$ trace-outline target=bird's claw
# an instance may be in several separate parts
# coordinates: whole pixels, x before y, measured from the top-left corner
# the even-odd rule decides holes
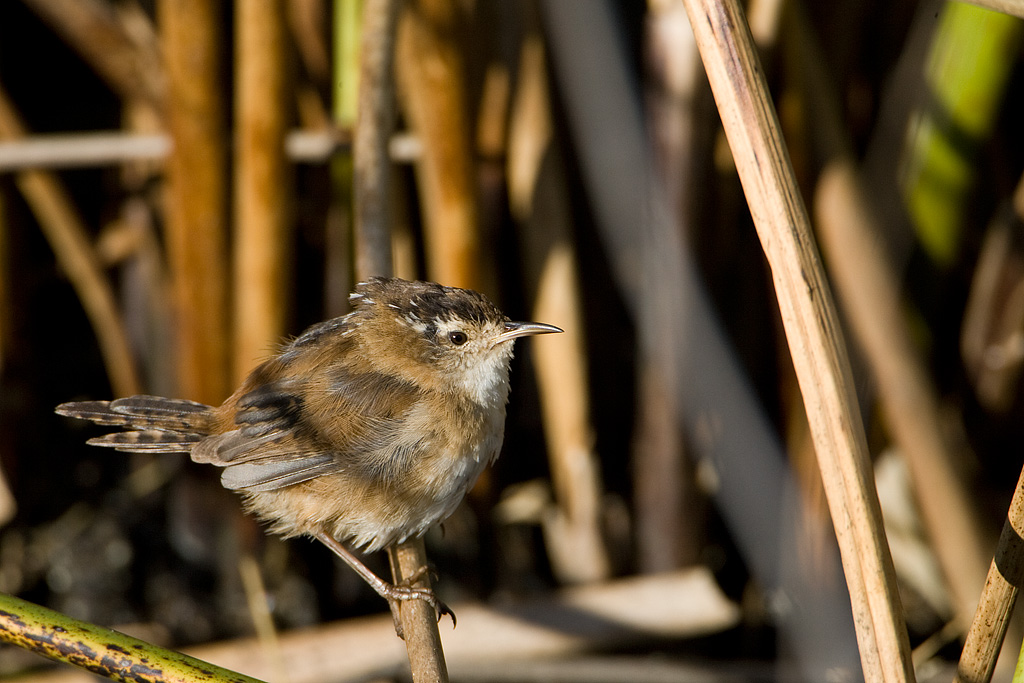
[[[451,617],[454,629],[457,622],[455,614],[444,602],[437,598],[433,590],[428,588],[420,588],[407,585],[399,585],[389,584],[385,596],[389,602],[394,620],[396,631],[399,637],[404,639],[404,631],[400,617],[399,607],[400,603],[412,600],[422,600],[428,603],[436,612],[438,623],[445,614]],[[410,582],[410,580],[405,580],[403,584]]]
[[[421,566],[409,576],[394,584],[398,586],[413,587],[419,581],[425,577],[429,578],[430,582],[435,582],[439,577],[437,570],[432,564],[428,563]]]

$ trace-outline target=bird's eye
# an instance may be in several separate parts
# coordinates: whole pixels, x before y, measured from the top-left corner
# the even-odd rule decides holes
[[[457,346],[461,346],[463,344],[468,340],[468,336],[464,332],[456,330],[449,333],[448,338],[451,343]]]

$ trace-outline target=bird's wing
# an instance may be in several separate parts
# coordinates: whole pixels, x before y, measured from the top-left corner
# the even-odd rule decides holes
[[[273,490],[328,474],[346,471],[355,476],[380,476],[380,463],[387,462],[408,449],[403,428],[420,392],[414,385],[377,372],[354,373],[333,369],[301,384],[286,379],[262,384],[240,397],[236,404],[235,429],[206,439],[193,448],[192,459],[224,467],[222,483],[226,488],[259,491]]]

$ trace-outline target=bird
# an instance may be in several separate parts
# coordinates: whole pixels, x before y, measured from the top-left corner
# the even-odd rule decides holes
[[[241,494],[246,510],[270,526],[269,530],[286,538],[308,536],[319,540],[359,574],[391,607],[398,627],[398,603],[423,599],[441,615],[453,614],[431,589],[387,582],[375,574],[355,553],[372,553],[418,537],[453,513],[486,466],[496,459],[502,446],[514,339],[563,331],[545,323],[513,322],[482,294],[472,290],[396,278],[373,277],[355,286],[349,314],[313,325],[258,365],[218,408],[189,400],[140,395],[111,400],[62,403],[56,413],[125,429],[88,440],[88,444],[139,453],[187,452],[193,461],[221,467],[220,484]]]

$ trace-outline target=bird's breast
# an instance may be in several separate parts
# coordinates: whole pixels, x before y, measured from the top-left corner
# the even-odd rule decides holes
[[[424,411],[422,425],[413,431],[432,434],[433,438],[423,445],[417,462],[410,473],[413,487],[423,492],[426,497],[437,498],[462,497],[483,470],[497,455],[502,445],[505,414],[504,406],[497,408],[485,408],[468,401],[461,403],[450,401],[441,408],[435,405],[433,410]]]
[[[497,455],[501,448],[504,424],[504,409],[487,410],[471,404],[449,401],[435,402],[428,399],[417,403],[406,415],[402,429],[395,439],[374,458],[389,464],[381,469],[362,467],[358,474],[352,469],[346,469],[305,482],[284,490],[248,495],[250,507],[261,516],[274,521],[276,530],[288,535],[324,531],[344,542],[371,551],[421,535],[454,512],[483,470]]]

